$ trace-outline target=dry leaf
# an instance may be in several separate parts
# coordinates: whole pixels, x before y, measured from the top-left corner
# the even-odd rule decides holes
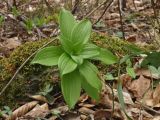
[[[131,112],[133,117],[138,116],[138,118],[140,114],[144,116],[146,118],[153,118],[153,116],[147,112],[143,110],[136,108],[130,108],[129,111]]]
[[[8,120],[14,120],[18,117],[20,117],[24,115],[34,107],[38,104],[38,101],[33,101],[28,103],[27,103],[24,105],[18,108],[13,112],[11,117],[8,118]]]
[[[35,118],[40,117],[41,118],[45,118],[45,116],[49,114],[49,111],[48,104],[46,103],[40,106],[38,105],[25,115],[25,116],[29,116]]]
[[[125,87],[126,88],[130,87],[132,79],[132,77],[127,74],[124,74],[120,76],[120,80],[121,78],[123,85],[123,89]]]
[[[131,35],[126,38],[127,41],[132,42],[136,42],[137,38],[137,35],[133,34],[135,35]]]
[[[48,119],[50,120],[56,120],[57,118],[57,116],[53,116]]]
[[[88,114],[94,114],[96,112],[91,109],[84,107],[82,107],[78,110],[80,113],[86,114],[90,115]]]
[[[95,106],[94,104],[89,104],[82,103],[78,104],[80,107],[84,107],[91,108]]]
[[[104,119],[105,120],[107,118],[111,118],[112,116],[112,115],[111,111],[99,110],[95,112],[94,117],[95,120],[100,120]]]
[[[125,92],[121,92],[123,93],[124,103],[130,105],[134,105],[134,104],[131,97],[129,93]],[[114,89],[114,94],[118,99],[118,93],[116,89]]]
[[[34,96],[28,95],[29,97],[35,100],[43,102],[48,103],[47,99],[43,96],[41,95],[32,95]]]
[[[152,119],[149,120],[160,120],[160,116],[154,116],[154,118]]]
[[[18,37],[13,37],[15,38],[10,38],[5,41],[5,47],[9,49],[13,49],[21,45],[21,43],[18,39]]]
[[[158,86],[157,84],[155,91],[153,93],[153,100],[154,106],[152,107],[160,107],[160,94],[159,96],[160,92],[160,83]]]
[[[145,94],[143,98],[144,102],[145,105],[150,106],[154,106],[153,99],[153,90],[151,89],[149,90],[148,90],[146,94]]]
[[[139,30],[138,26],[132,22],[131,25],[132,26],[134,30]]]
[[[89,96],[85,93],[81,95],[79,99],[79,102],[83,102],[82,103],[86,101],[87,99],[88,101]]]
[[[147,91],[150,86],[151,82],[150,79],[145,78],[142,74],[139,78],[133,81],[128,89],[134,94],[134,97],[138,98],[142,98],[142,97],[146,91]]]
[[[151,73],[149,69],[140,68],[136,70],[136,75],[139,75],[137,76],[141,75],[151,78],[158,79],[158,77],[156,75],[152,74]]]
[[[81,116],[80,114],[80,119],[83,120],[87,120],[87,116],[82,114]]]
[[[60,107],[50,110],[53,111],[59,111],[60,114],[64,114],[69,111],[69,110],[68,106],[60,106]]]

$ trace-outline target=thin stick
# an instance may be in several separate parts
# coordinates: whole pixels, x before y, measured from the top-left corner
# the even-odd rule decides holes
[[[10,80],[5,87],[1,90],[0,95],[0,97],[9,86],[15,78],[19,72],[23,67],[30,59],[32,57],[40,50],[48,45],[57,39],[57,37],[53,39],[45,44],[36,51],[29,56],[21,65],[14,74]]]
[[[137,104],[143,105],[141,106],[144,107],[144,108],[153,112],[157,114],[158,115],[160,115],[160,112],[155,110],[151,108],[146,105],[145,105],[142,103],[138,101],[134,102]]]
[[[107,4],[105,3],[109,0],[106,0],[104,1],[98,6],[86,15],[84,18],[87,18],[98,9],[105,4]]]
[[[72,14],[75,14],[79,4],[80,4],[80,0],[76,0],[74,6],[72,10]]]
[[[113,1],[114,0],[111,0],[109,4],[107,5],[106,5],[105,9],[101,15],[98,19],[93,25],[97,24],[102,18],[106,12],[108,8],[109,8]]]
[[[125,35],[124,31],[123,22],[122,14],[120,4],[120,0],[118,0],[118,5],[120,18],[121,27],[122,35],[124,36],[122,36],[125,41]]]

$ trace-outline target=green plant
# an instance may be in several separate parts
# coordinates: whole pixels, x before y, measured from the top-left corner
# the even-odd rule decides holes
[[[31,32],[34,27],[34,23],[32,19],[27,19],[25,22],[24,26],[29,33]]]
[[[6,106],[4,106],[4,110],[0,111],[0,117],[4,115],[2,114],[6,114],[10,116],[12,115],[12,109],[11,111],[10,107]]]
[[[44,95],[42,96],[46,96],[53,90],[53,86],[50,85],[52,84],[47,84],[43,90],[44,91],[42,91],[38,94]]]
[[[12,10],[12,14],[16,17],[20,15],[20,11],[14,6],[13,5],[11,12]]]
[[[43,17],[35,17],[33,20],[35,25],[38,27],[39,27],[43,26],[46,22],[46,19]]]
[[[33,19],[29,18],[26,20],[24,26],[29,33],[36,27],[40,27],[44,25],[45,23],[46,25],[46,19],[43,17],[34,17]]]
[[[0,26],[3,24],[4,20],[4,16],[0,15]]]
[[[59,71],[60,69],[61,87],[64,98],[66,102],[69,106],[71,108],[73,108],[77,101],[80,95],[81,89],[81,87],[94,99],[98,101],[100,97],[99,96],[100,91],[101,93],[102,84],[100,79],[98,76],[98,70],[96,66],[92,64],[89,60],[99,60],[105,63],[106,64],[112,64],[116,62],[117,62],[117,57],[112,54],[111,52],[106,49],[100,48],[89,41],[91,30],[92,25],[91,25],[90,21],[86,20],[78,21],[75,20],[73,15],[68,11],[64,9],[60,12],[59,20],[61,33],[59,37],[61,44],[60,46],[52,46],[44,48],[39,51],[34,58],[31,63],[33,64],[37,63],[43,65],[49,66],[58,65]]]

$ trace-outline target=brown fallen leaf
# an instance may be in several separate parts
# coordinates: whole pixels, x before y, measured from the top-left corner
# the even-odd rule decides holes
[[[58,110],[59,114],[63,115],[61,114],[64,114],[69,111],[69,109],[67,105],[65,106],[61,106],[57,108],[52,109],[51,111],[54,113],[55,110],[57,112]]]
[[[132,22],[131,25],[132,26],[134,30],[139,30],[138,26]]]
[[[153,107],[154,106],[153,97],[153,92],[155,92],[151,89],[149,90],[148,90],[146,94],[145,94],[143,98],[144,102],[144,104],[148,106],[152,106]]]
[[[146,91],[147,91],[150,86],[151,82],[150,79],[145,78],[142,74],[139,78],[133,81],[128,89],[133,93],[134,97],[138,98],[142,98],[142,97]]]
[[[49,114],[49,108],[47,103],[44,104],[40,106],[41,105],[38,105],[25,115],[25,116],[29,116],[35,118],[40,117],[41,118],[45,118],[45,116]]]
[[[80,113],[86,114],[90,115],[88,114],[94,114],[96,112],[91,109],[84,107],[82,107],[78,110]]]
[[[109,118],[113,117],[112,116],[112,115],[111,111],[99,110],[95,112],[94,117],[95,120],[99,120]]]
[[[89,104],[82,103],[78,104],[80,107],[84,107],[91,108],[95,106],[94,104]]]
[[[50,120],[56,120],[57,118],[57,116],[53,116],[48,119]]]
[[[146,117],[148,119],[153,118],[153,116],[144,110],[142,110],[138,108],[130,108],[129,110],[132,114],[133,118],[137,116],[138,119],[140,117],[140,113],[143,117],[143,119],[141,120],[146,120]]]
[[[126,88],[130,87],[132,81],[132,77],[127,74],[123,74],[120,76],[120,80],[121,78],[123,85],[123,89],[125,87]]]
[[[33,101],[28,103],[27,103],[24,105],[18,108],[14,111],[13,111],[12,115],[8,118],[6,119],[9,120],[14,120],[18,117],[20,117],[24,115],[34,107],[38,104],[38,101]]]
[[[155,104],[155,105],[160,103],[160,85],[159,83],[156,87],[155,91],[153,93],[153,100]]]
[[[119,120],[124,120],[124,117],[122,116],[120,111],[114,111],[113,115],[112,112],[112,110],[103,109],[101,110],[97,110],[94,114],[94,120],[110,120],[110,118],[113,118],[114,120],[118,119]]]
[[[13,37],[15,38],[10,38],[6,40],[4,44],[5,44],[5,47],[9,49],[13,49],[21,45],[21,43],[18,39],[18,37]]]
[[[128,105],[134,105],[134,104],[131,97],[129,93],[125,92],[121,92],[123,93],[124,101],[124,103]],[[112,89],[114,90],[114,93],[115,97],[119,98],[118,97],[118,93],[116,89]]]
[[[83,103],[84,102],[87,100],[88,100],[89,96],[85,93],[81,95],[78,101]]]
[[[31,96],[33,95],[28,95],[29,97],[35,100],[43,102],[48,103],[47,99],[43,96],[41,95],[35,95]]]
[[[127,41],[132,42],[136,42],[137,38],[137,35],[135,34],[133,35],[131,35],[126,38]]]
[[[140,76],[141,75],[151,78],[157,79],[159,78],[155,75],[150,73],[152,72],[148,69],[140,68],[139,68],[137,69],[136,70],[136,75]]]

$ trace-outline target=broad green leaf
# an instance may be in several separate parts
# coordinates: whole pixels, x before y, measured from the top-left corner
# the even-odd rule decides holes
[[[90,33],[91,35],[91,30],[92,26],[90,21],[86,20],[83,20],[81,21],[77,24],[75,26],[72,32],[71,37],[72,44],[74,47],[74,49],[76,52],[77,53],[81,51],[84,45],[85,44],[89,41]]]
[[[73,53],[73,49],[72,51],[73,47],[71,41],[70,41],[65,37],[63,35],[59,35],[61,36],[59,37],[60,39],[60,43],[61,41],[62,46],[65,51],[66,52],[71,55]]]
[[[83,63],[83,59],[82,56],[78,55],[80,56],[77,56],[71,55],[71,58],[79,65],[81,65]]]
[[[132,67],[132,63],[130,59],[127,59],[126,62],[127,67]]]
[[[77,66],[77,65],[68,54],[64,53],[60,56],[60,57],[58,61],[58,67],[60,71],[61,75],[63,75],[71,72],[75,70]]]
[[[76,20],[75,20],[73,15],[71,14],[72,13],[64,9],[62,9],[60,13],[59,21],[60,25],[61,34],[65,37],[69,39],[71,38],[71,33],[76,23]]]
[[[139,54],[143,52],[143,50],[139,48],[134,44],[127,45],[127,43],[124,47],[131,52],[135,54]]]
[[[160,66],[157,70],[154,66],[149,66],[149,70],[151,71],[152,75],[153,76],[159,78],[160,78]]]
[[[105,76],[106,80],[115,80],[117,78],[113,77],[114,76],[110,73],[107,73]]]
[[[125,55],[124,57],[120,59],[120,64],[121,64],[127,61],[130,57],[130,55]]]
[[[86,44],[85,45],[81,53],[80,52],[80,56],[82,56],[84,58],[91,58],[99,55],[100,51],[99,53],[100,48],[93,44],[88,44],[90,43]]]
[[[152,74],[159,74],[158,68],[157,70],[154,66],[149,66],[149,70],[150,70]]]
[[[74,71],[68,74],[63,75],[61,79],[61,87],[64,98],[66,102],[69,106],[71,108],[73,108],[76,103],[78,100],[80,96],[81,86],[81,81],[83,78],[79,73],[77,70],[75,71]]]
[[[158,68],[158,69],[160,75],[160,65]]]
[[[130,67],[126,67],[126,70],[129,76],[131,76],[133,78],[137,77],[136,76],[134,69]]]
[[[90,85],[87,81],[88,80],[82,79],[82,87],[87,93],[90,97],[92,97],[93,100],[94,98],[97,102],[100,98],[100,91]]]
[[[148,53],[146,58],[142,61],[141,66],[144,67],[145,67],[149,65],[153,66],[157,68],[160,66],[160,52],[151,52],[153,53]]]
[[[64,52],[61,48],[61,46],[49,46],[51,47],[46,47],[42,49],[38,52],[37,53],[31,63],[32,64],[37,64],[35,63],[39,64],[49,66],[57,65],[58,64],[58,60],[62,53]]]
[[[99,93],[102,87],[102,84],[98,76],[98,71],[96,67],[97,66],[95,66],[91,63],[87,61],[83,61],[85,62],[80,66],[79,65],[79,70],[80,72],[88,83],[90,85],[94,88],[98,90]]]
[[[100,54],[96,57],[92,59],[103,61],[102,62],[104,63],[107,64],[112,64],[117,62],[117,57],[110,52],[109,50],[101,48],[100,50]]]

